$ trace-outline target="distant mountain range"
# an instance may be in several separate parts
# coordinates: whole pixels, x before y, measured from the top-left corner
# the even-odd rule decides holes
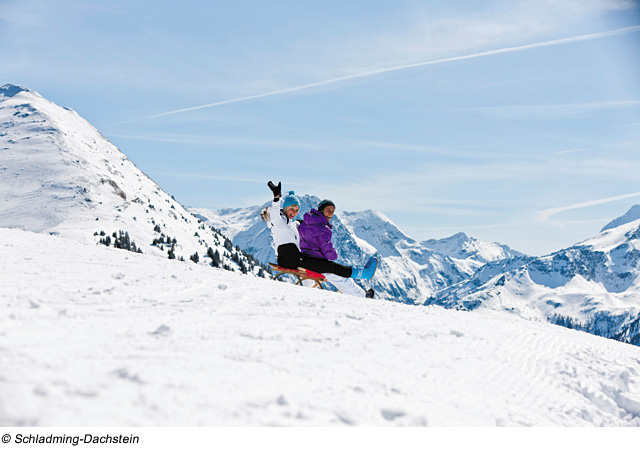
[[[342,211],[338,209],[332,220],[333,230],[333,243],[339,256],[338,262],[350,265],[361,265],[369,255],[376,255],[380,262],[374,278],[371,282],[361,282],[364,287],[374,287],[378,298],[420,305],[437,292],[452,285],[467,280],[488,261],[495,261],[524,256],[504,245],[479,241],[460,233],[447,239],[418,242],[407,235],[381,212],[369,210],[358,212]],[[233,243],[251,253],[261,262],[275,261],[275,251],[269,230],[260,218],[260,212],[269,202],[262,205],[238,209],[226,209],[215,211],[198,208],[188,208],[196,217],[219,229],[232,239]],[[310,195],[299,195],[301,206],[300,219],[312,208],[316,207],[320,199]]]
[[[463,310],[488,309],[507,312],[532,320],[545,321],[638,345],[640,341],[640,206],[636,205],[625,214],[606,225],[599,234],[583,242],[543,257],[528,256],[499,243],[482,242],[461,232],[445,239],[417,242],[403,232],[383,214],[375,211],[349,212],[338,210],[332,221],[334,229],[333,242],[343,263],[353,265],[362,264],[367,255],[376,255],[381,262],[373,280],[362,284],[374,287],[379,298],[412,304],[435,305]],[[198,208],[189,208],[194,215],[220,229],[232,239],[234,244],[251,252],[259,261],[274,261],[275,257],[271,235],[258,214],[265,205],[215,211]],[[301,195],[301,216],[319,203],[317,196]]]
[[[263,264],[275,261],[272,237],[258,213],[269,203],[247,208],[213,211],[200,208],[184,208],[141,171],[119,150],[74,111],[56,105],[28,88],[6,84],[0,90],[0,226],[58,235],[92,244],[115,246],[164,258],[189,260],[258,276],[268,276]],[[482,242],[461,232],[445,239],[416,241],[401,230],[381,212],[369,210],[356,212],[338,210],[333,220],[333,241],[342,263],[360,266],[369,255],[376,255],[380,262],[375,279],[361,283],[376,290],[377,298],[417,305],[435,305],[464,310],[497,310],[538,321],[547,321],[640,346],[640,205],[636,205],[625,214],[609,223],[599,234],[578,244],[543,257],[528,256],[499,243]],[[317,205],[319,198],[301,194],[301,216]]]
[[[507,311],[532,320],[543,320],[598,335],[640,345],[640,209],[640,205],[635,205],[624,215],[607,224],[600,233],[578,244],[543,257],[518,257],[513,259],[491,262],[482,267],[469,279],[438,292],[428,300],[425,304],[438,304],[446,307],[471,310],[481,308]]]

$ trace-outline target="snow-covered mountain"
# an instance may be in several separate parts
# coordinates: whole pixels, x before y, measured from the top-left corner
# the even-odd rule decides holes
[[[272,237],[259,217],[261,207],[219,211],[193,210],[197,218],[162,190],[85,120],[24,87],[7,85],[0,88],[0,304],[0,368],[0,426],[323,426],[343,425],[474,426],[640,426],[640,348],[544,323],[548,321],[638,344],[639,312],[640,218],[630,211],[593,238],[543,258],[532,258],[460,235],[425,245],[412,240],[379,211],[338,212],[334,220],[336,246],[343,262],[360,265],[370,253],[382,260],[374,285],[381,297],[409,303],[441,303],[422,307],[354,297],[280,283],[209,267],[208,248],[220,256],[220,266],[258,272],[250,257],[238,251],[220,229],[246,250],[251,249],[263,261],[273,261]],[[170,248],[177,258],[200,253],[200,264],[167,259]],[[119,245],[143,254],[98,245],[113,234]],[[303,213],[317,204],[319,198],[302,195]]]
[[[640,219],[637,214],[640,209],[637,204],[628,213],[605,226],[599,234],[573,246],[539,258],[521,257],[504,262],[490,263],[484,266],[470,279],[439,292],[426,303],[470,310],[482,308],[508,311],[525,318],[548,321],[614,339],[640,345]]]
[[[603,227],[601,231],[605,231],[633,221],[640,220],[640,205],[633,205],[627,212],[621,216],[613,220]]]
[[[148,254],[187,260],[197,253],[200,263],[211,263],[213,258],[220,266],[257,273],[261,270],[255,267],[251,258],[232,248],[231,243],[215,230],[203,224],[136,167],[131,161],[76,112],[50,102],[34,91],[15,85],[5,85],[0,90],[0,227],[15,227],[32,231],[59,235],[85,242],[114,244]],[[210,247],[214,258],[205,257]]]
[[[0,271],[2,275],[0,335],[0,426],[113,426],[640,426],[640,348],[568,329],[492,311],[465,312],[358,298],[275,282],[221,270],[108,248],[48,235],[0,228]]]
[[[369,255],[376,255],[380,262],[374,278],[371,282],[361,282],[366,287],[374,287],[378,297],[408,303],[422,303],[436,292],[456,283],[466,280],[487,260],[498,260],[520,254],[504,246],[482,242],[465,236],[464,242],[459,242],[460,248],[455,250],[454,236],[447,243],[443,240],[441,245],[434,241],[431,248],[416,241],[407,235],[381,212],[369,210],[358,212],[349,212],[338,209],[332,220],[333,230],[333,243],[339,256],[339,262],[349,265],[361,265]],[[275,261],[275,251],[269,229],[259,216],[260,212],[268,203],[259,206],[237,209],[228,209],[213,211],[200,208],[188,208],[195,215],[230,236],[234,244],[254,255],[261,262]],[[316,207],[320,199],[309,195],[299,195],[301,206],[300,218],[312,208]]]
[[[480,241],[461,232],[452,236],[441,239],[433,239],[422,241],[420,245],[456,259],[477,263],[478,267],[486,263],[526,256],[525,255],[512,249],[506,245],[493,242]]]
[[[436,305],[465,310],[490,309],[509,312],[531,320],[546,321],[634,344],[640,344],[640,230],[640,206],[636,205],[626,214],[607,225],[599,235],[571,247],[540,258],[530,257],[500,244],[479,241],[462,233],[443,239],[417,242],[404,233],[381,213],[373,211],[353,212],[338,211],[334,217],[334,244],[344,264],[361,264],[367,255],[376,254],[382,262],[371,284],[381,298],[419,304]],[[260,261],[273,261],[275,256],[269,231],[259,217],[259,212],[266,204],[259,207],[216,211],[192,210],[196,215],[233,236],[233,243],[256,254]],[[303,214],[318,203],[318,197],[300,195]]]

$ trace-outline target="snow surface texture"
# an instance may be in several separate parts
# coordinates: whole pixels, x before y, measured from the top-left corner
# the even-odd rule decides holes
[[[575,331],[495,312],[474,313],[356,298],[329,292],[284,284],[245,275],[13,229],[0,229],[0,269],[3,279],[0,331],[0,426],[168,426],[269,425],[302,426],[338,425],[481,426],[607,426],[640,425],[640,348]]]
[[[173,250],[176,258],[188,259],[197,252],[203,263],[211,263],[204,256],[210,247],[220,255],[221,264],[240,270],[240,262],[254,273],[260,271],[245,256],[239,255],[233,261],[230,242],[225,249],[225,238],[210,227],[206,227],[141,171],[121,152],[85,120],[72,110],[61,107],[45,99],[36,92],[20,86],[6,85],[0,88],[0,227],[16,227],[31,231],[55,234],[85,242],[97,242],[121,231],[128,233],[132,242],[144,253],[167,258],[171,245],[166,245],[167,238],[176,243]],[[153,245],[154,240],[160,239],[164,242]]]

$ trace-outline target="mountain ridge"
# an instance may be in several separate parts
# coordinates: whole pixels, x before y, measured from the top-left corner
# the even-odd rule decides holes
[[[517,258],[504,265],[489,263],[469,279],[441,291],[429,299],[425,304],[436,304],[451,308],[470,310],[482,308],[487,309],[504,310],[528,319],[547,321],[636,345],[640,344],[638,325],[640,317],[640,220],[622,222],[616,227],[607,229],[577,244],[542,257]]]
[[[264,269],[256,265],[251,257],[233,248],[227,238],[211,227],[206,227],[171,196],[165,192],[95,128],[73,110],[56,105],[32,90],[15,85],[4,85],[0,90],[0,171],[3,181],[0,185],[0,227],[16,227],[31,231],[60,235],[87,242],[109,245],[113,242],[129,249],[168,258],[200,260],[222,267],[257,274],[264,274]]]
[[[626,213],[619,217],[613,220],[604,226],[601,230],[601,232],[623,225],[627,223],[635,221],[640,219],[640,204],[638,205],[633,205]]]

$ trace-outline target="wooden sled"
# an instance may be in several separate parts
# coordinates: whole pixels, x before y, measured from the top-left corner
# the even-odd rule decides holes
[[[268,263],[276,273],[273,280],[285,282],[290,282],[297,285],[302,285],[304,280],[311,280],[316,283],[310,287],[324,289],[322,282],[328,281],[323,275],[304,268],[292,269],[284,268],[272,263]]]

